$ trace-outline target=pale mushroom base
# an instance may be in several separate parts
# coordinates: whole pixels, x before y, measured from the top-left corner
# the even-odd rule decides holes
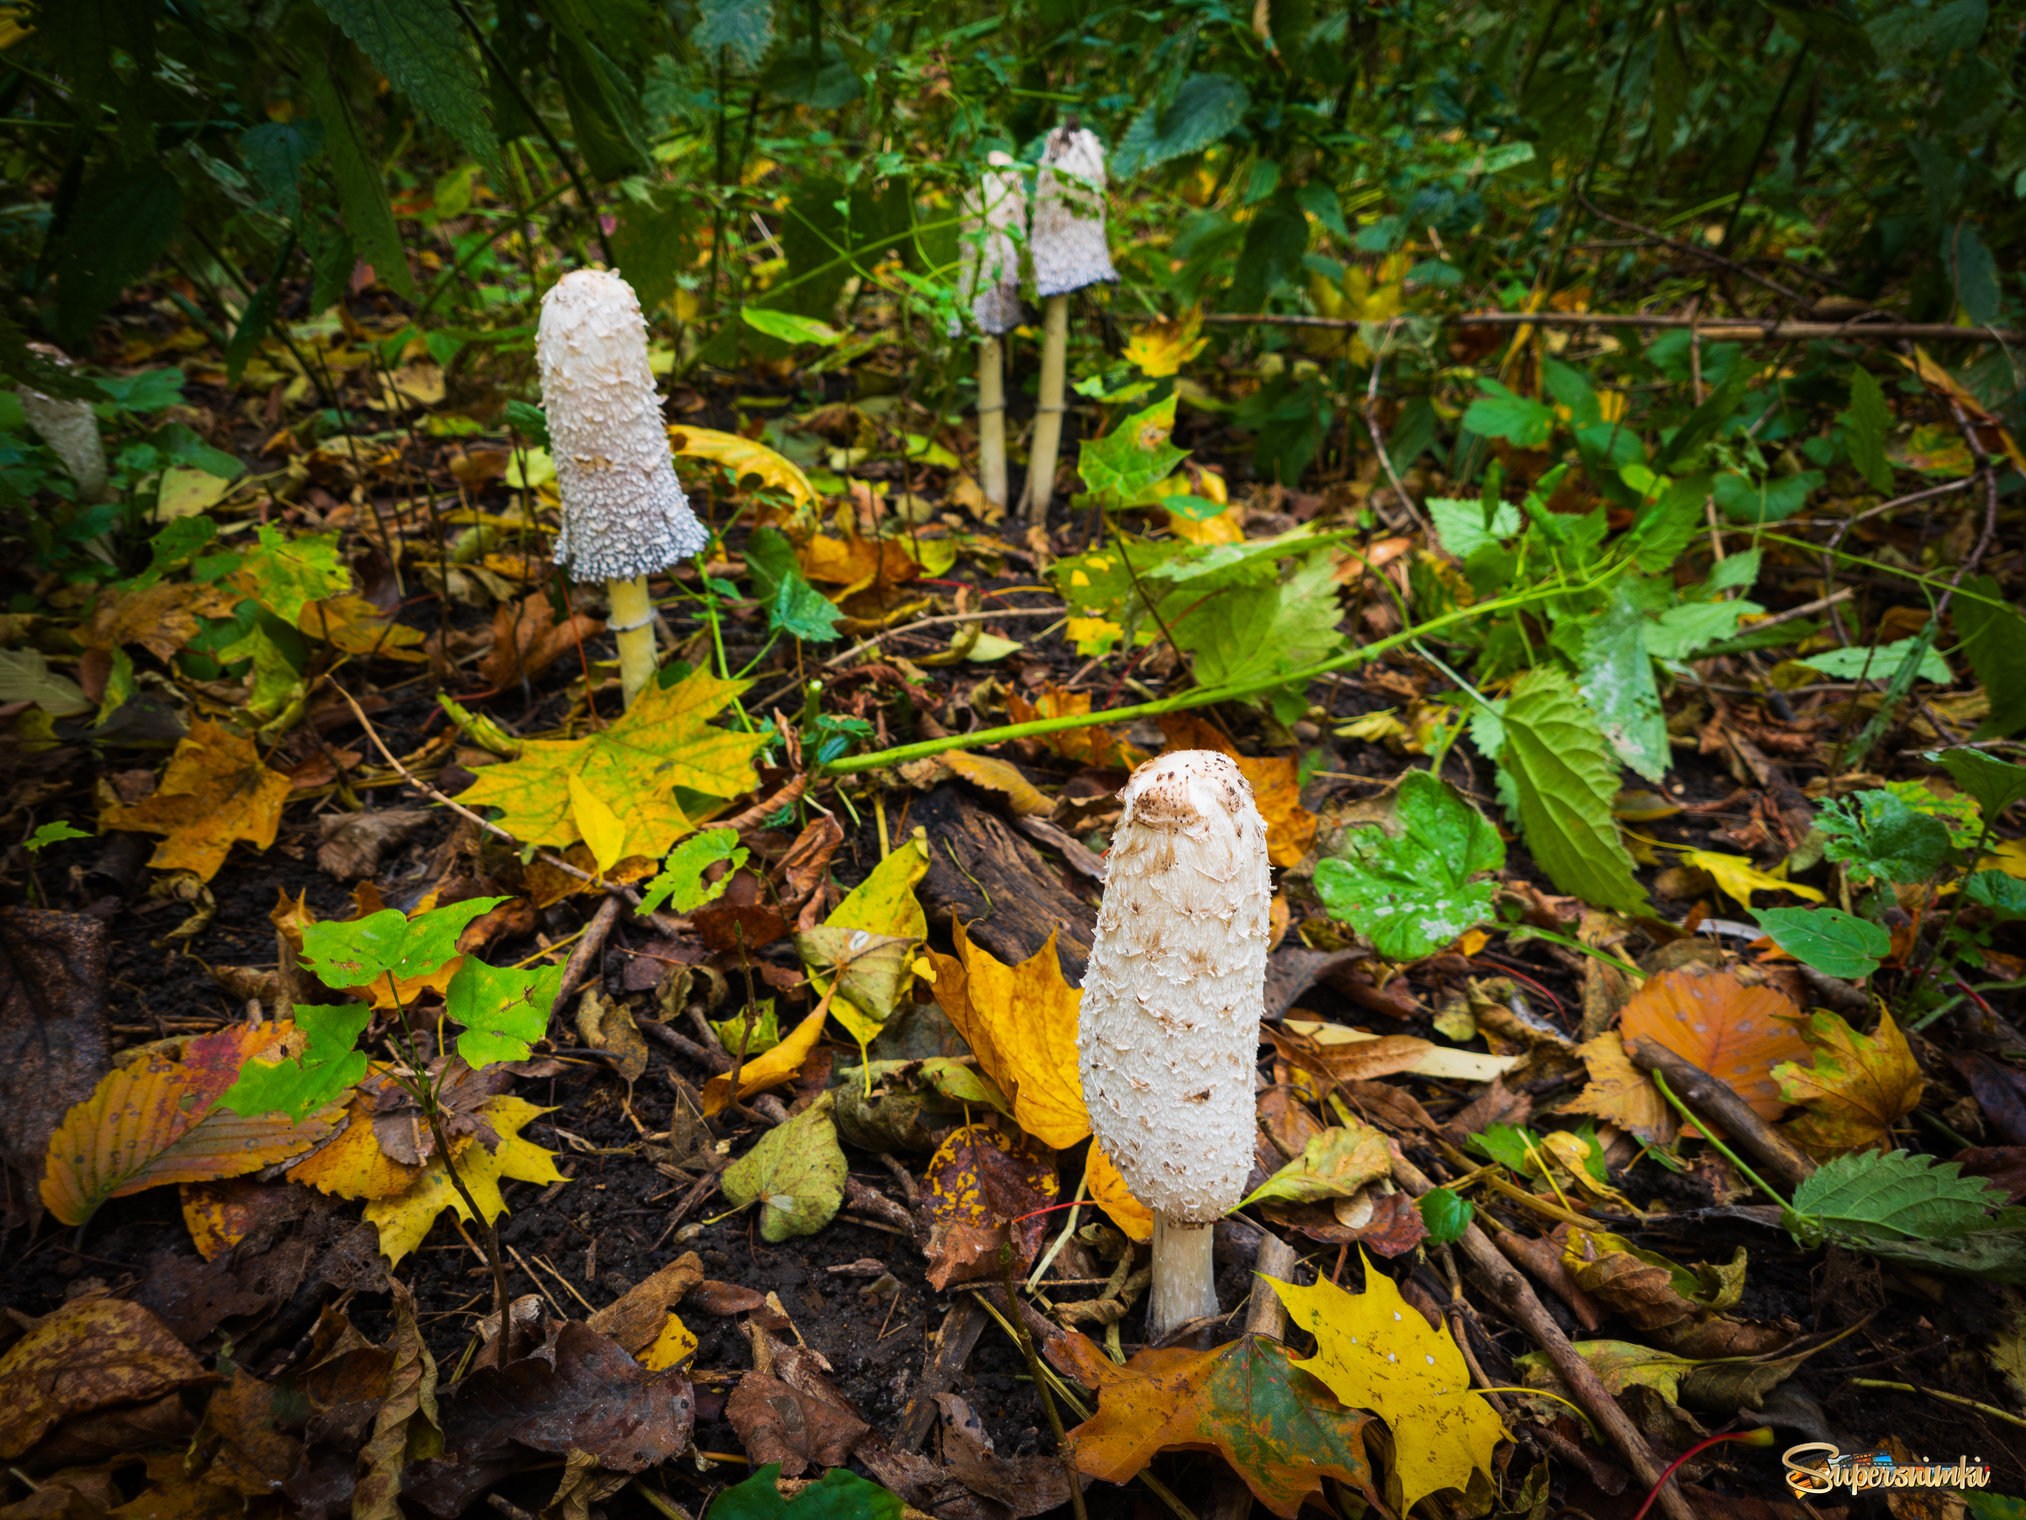
[[[1189,1320],[1216,1316],[1221,1312],[1215,1285],[1213,1250],[1214,1226],[1212,1222],[1195,1223],[1172,1219],[1156,1214],[1152,1242],[1152,1271],[1146,1333],[1149,1343],[1155,1343]]]

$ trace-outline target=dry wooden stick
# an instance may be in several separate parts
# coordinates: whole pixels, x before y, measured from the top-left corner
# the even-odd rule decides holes
[[[1625,1458],[1636,1479],[1650,1489],[1660,1487],[1662,1471],[1643,1435],[1583,1358],[1576,1351],[1523,1276],[1515,1269],[1479,1227],[1472,1223],[1461,1238],[1463,1249],[1501,1298],[1507,1313],[1546,1353],[1562,1381]],[[1393,1144],[1394,1178],[1417,1198],[1432,1190],[1435,1185]],[[1658,1502],[1671,1520],[1698,1520],[1678,1485],[1672,1479],[1659,1490]]]
[[[607,896],[582,934],[567,963],[555,1004],[560,1005],[591,977],[596,963],[618,915],[622,900],[616,896]]]
[[[1627,1053],[1634,1065],[1645,1071],[1659,1071],[1682,1101],[1713,1120],[1790,1192],[1815,1171],[1816,1163],[1762,1120],[1728,1084],[1652,1041],[1635,1037],[1627,1042]]]

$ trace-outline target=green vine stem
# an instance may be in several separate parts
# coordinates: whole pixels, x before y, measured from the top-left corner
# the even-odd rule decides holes
[[[1696,1127],[1707,1141],[1763,1193],[1778,1203],[1784,1212],[1793,1213],[1792,1204],[1762,1179],[1721,1141],[1716,1138],[1709,1122],[1696,1116],[1669,1087],[1663,1073],[1655,1068],[1648,1074],[1666,1101],[1685,1119]]]

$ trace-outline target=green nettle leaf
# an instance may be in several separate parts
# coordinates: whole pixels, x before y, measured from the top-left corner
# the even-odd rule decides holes
[[[773,0],[700,0],[697,10],[698,20],[691,34],[692,44],[708,57],[715,57],[719,48],[726,49],[732,61],[744,68],[754,68],[767,53],[774,37]]]
[[[1397,836],[1376,825],[1350,830],[1346,858],[1323,859],[1315,868],[1315,886],[1329,912],[1368,937],[1380,955],[1392,960],[1417,960],[1436,952],[1474,925],[1491,917],[1496,882],[1472,882],[1477,873],[1498,871],[1505,863],[1505,850],[1495,828],[1446,783],[1427,771],[1414,771],[1403,779],[1396,800]]]
[[[1446,1187],[1435,1187],[1420,1199],[1419,1206],[1424,1225],[1427,1229],[1429,1242],[1436,1245],[1449,1244],[1461,1239],[1473,1222],[1474,1208],[1471,1202]]]
[[[1755,911],[1759,925],[1782,950],[1817,970],[1831,976],[1860,980],[1875,972],[1891,948],[1891,934],[1882,926],[1834,908],[1764,908]]]
[[[1877,878],[1900,885],[1929,880],[1939,871],[1952,844],[1948,826],[1938,818],[1918,810],[1890,790],[1869,790],[1829,801],[1818,816],[1818,825],[1826,836],[1825,857],[1846,866],[1859,885]]]
[[[1972,223],[1962,222],[1944,236],[1946,254],[1955,283],[1958,301],[1970,322],[1981,327],[1993,326],[2002,314],[2003,296],[1996,259]]]
[[[2013,803],[2026,799],[2026,765],[2003,761],[1978,750],[1967,748],[1954,748],[1938,753],[1930,753],[1927,758],[1941,765],[1962,790],[1977,801],[1984,819],[1995,821]]]
[[[1500,1164],[1517,1174],[1524,1175],[1536,1169],[1532,1151],[1537,1152],[1541,1137],[1525,1129],[1503,1122],[1496,1122],[1468,1138],[1467,1148]]]
[[[1231,590],[1211,598],[1178,625],[1170,624],[1191,658],[1196,679],[1205,686],[1222,686],[1263,679],[1325,660],[1343,646],[1336,583],[1327,556],[1311,557],[1279,584]]]
[[[1499,500],[1487,522],[1483,504],[1478,498],[1429,498],[1425,504],[1443,548],[1460,560],[1467,560],[1479,549],[1500,543],[1517,535],[1523,526],[1519,508],[1514,504]]]
[[[372,1017],[370,1008],[361,1004],[333,1005],[296,1004],[293,1013],[295,1025],[306,1037],[299,1053],[271,1064],[258,1056],[246,1061],[233,1085],[219,1098],[219,1107],[249,1118],[279,1111],[296,1124],[329,1105],[364,1078],[369,1063],[366,1054],[353,1048]]]
[[[755,598],[768,608],[770,631],[783,632],[806,642],[835,642],[842,611],[803,577],[791,543],[778,529],[762,528],[753,531],[745,558],[754,580]],[[768,316],[789,315],[769,311]]]
[[[1520,396],[1496,380],[1481,377],[1478,382],[1482,394],[1470,404],[1463,418],[1463,427],[1481,436],[1502,438],[1521,448],[1537,448],[1546,444],[1552,434],[1556,420],[1553,408],[1544,403]]]
[[[351,586],[351,573],[340,557],[337,534],[293,534],[264,523],[258,528],[258,546],[245,555],[238,573],[255,600],[293,629],[307,603],[344,593]]]
[[[1890,680],[1921,641],[1915,636],[1874,647],[1849,646],[1798,657],[1797,661],[1835,680]],[[1941,685],[1949,685],[1955,679],[1943,657],[1931,647],[1922,647],[1915,675],[1917,679]]]
[[[1659,782],[1667,772],[1670,756],[1667,728],[1645,635],[1649,620],[1644,610],[1632,601],[1630,584],[1621,578],[1611,607],[1584,624],[1581,648],[1581,693],[1597,716],[1605,736],[1622,761],[1648,781]]]
[[[729,887],[734,872],[748,860],[748,850],[738,844],[737,832],[729,827],[704,831],[679,844],[666,858],[660,872],[646,888],[637,912],[643,916],[667,904],[676,914],[687,913],[715,899]],[[716,883],[705,883],[703,873],[710,865],[729,860],[731,867]]]
[[[497,161],[497,144],[485,113],[483,75],[449,0],[317,0],[320,6],[370,59],[376,68],[426,116],[453,136],[472,156],[490,164]]]
[[[1208,147],[1240,126],[1251,101],[1246,87],[1238,78],[1224,73],[1190,74],[1176,91],[1173,100],[1164,108],[1150,106],[1139,113],[1120,140],[1112,161],[1112,172],[1123,178]]]
[[[1501,771],[1513,783],[1521,828],[1534,858],[1556,887],[1595,906],[1635,912],[1644,908],[1645,896],[1633,875],[1633,862],[1620,837],[1610,808],[1619,788],[1615,757],[1594,718],[1561,671],[1541,666],[1518,678],[1503,710],[1504,741],[1498,758]]]
[[[394,292],[414,301],[418,295],[402,244],[378,161],[359,122],[329,70],[312,70],[306,83],[323,128],[325,145],[348,236],[379,278]]]
[[[54,253],[57,300],[54,326],[57,336],[68,345],[81,344],[124,289],[141,279],[169,246],[179,224],[182,192],[178,183],[158,158],[150,157],[140,163],[102,168],[83,183]]]
[[[390,975],[398,982],[432,972],[456,954],[456,941],[470,923],[509,898],[500,896],[470,899],[410,917],[390,908],[352,921],[321,921],[305,927],[301,960],[326,984],[345,987],[362,986]]]
[[[767,1243],[777,1243],[790,1237],[811,1234],[824,1227],[839,1209],[847,1168],[826,1098],[766,1133],[750,1152],[729,1166],[722,1175],[722,1191],[736,1208],[761,1203],[761,1236]]]
[[[2003,919],[2026,919],[2026,882],[1997,869],[1972,873],[1963,884],[1965,901],[1989,910]]]
[[[1861,366],[1853,369],[1850,388],[1849,429],[1847,443],[1853,465],[1873,489],[1883,494],[1889,493],[1893,485],[1893,469],[1884,449],[1892,419],[1880,381]]]
[[[2008,606],[1996,580],[1986,574],[1967,578],[1951,606],[1951,615],[1962,641],[1961,647],[1990,703],[1990,714],[1971,736],[1978,740],[2007,737],[2026,727],[2026,619]]]
[[[2007,1207],[2005,1192],[1985,1178],[1960,1176],[1960,1164],[1896,1149],[1890,1152],[1859,1152],[1831,1159],[1797,1187],[1782,1225],[1803,1245],[1835,1244],[1870,1254],[1960,1275],[2010,1282],[2026,1281],[2026,1208]]]
[[[770,1463],[757,1469],[751,1477],[720,1492],[712,1502],[705,1520],[899,1520],[906,1507],[900,1496],[841,1467],[830,1469],[821,1479],[802,1488],[792,1499],[783,1499],[776,1485],[780,1463]]]
[[[1168,476],[1189,453],[1169,442],[1175,419],[1176,398],[1173,394],[1145,410],[1123,420],[1106,437],[1081,443],[1078,472],[1088,490],[1109,510],[1116,510],[1138,503],[1152,485]]]
[[[40,825],[23,844],[23,848],[33,854],[53,844],[70,840],[92,838],[91,834],[62,821],[52,821]]]
[[[493,966],[467,955],[446,988],[446,1014],[465,1029],[456,1040],[458,1053],[474,1070],[502,1061],[527,1059],[532,1042],[543,1037],[567,967],[560,963],[531,969]]]

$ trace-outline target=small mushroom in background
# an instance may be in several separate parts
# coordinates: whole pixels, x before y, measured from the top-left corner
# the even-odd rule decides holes
[[[978,414],[981,487],[986,501],[1003,509],[1008,499],[1004,414],[1004,357],[1001,336],[1019,324],[1023,314],[1019,291],[1019,232],[1026,223],[1027,205],[1021,174],[1010,156],[997,150],[988,155],[989,168],[963,197],[964,222],[958,290],[982,333],[978,348]]]
[[[80,501],[95,502],[105,499],[110,474],[96,416],[89,400],[52,397],[23,384],[17,392],[27,424],[62,461],[78,487]],[[58,350],[46,344],[29,345],[37,353],[65,369],[73,368],[71,361]]]
[[[617,636],[623,693],[628,706],[654,676],[656,661],[648,576],[704,551],[710,536],[691,511],[676,475],[649,360],[644,318],[633,288],[616,273],[580,269],[564,276],[543,298],[537,340],[537,358],[564,522],[554,556],[580,582],[604,580],[610,593],[610,627]]]
[[[1095,134],[1072,121],[1049,134],[1037,179],[1030,239],[1037,291],[1046,301],[1040,386],[1026,497],[1030,522],[1045,523],[1060,447],[1065,399],[1068,296],[1079,290],[1118,279],[1106,246],[1104,151]]]
[[[1155,1342],[1189,1319],[1218,1314],[1212,1255],[1212,1225],[1241,1201],[1254,1158],[1254,1083],[1270,927],[1271,886],[1265,826],[1246,780],[1230,757],[1214,751],[1177,751],[1143,764],[1121,793],[1124,809],[1107,858],[1107,878],[1081,999],[1078,1067],[1095,1137],[1136,1198],[1155,1214],[1147,1336]]]

